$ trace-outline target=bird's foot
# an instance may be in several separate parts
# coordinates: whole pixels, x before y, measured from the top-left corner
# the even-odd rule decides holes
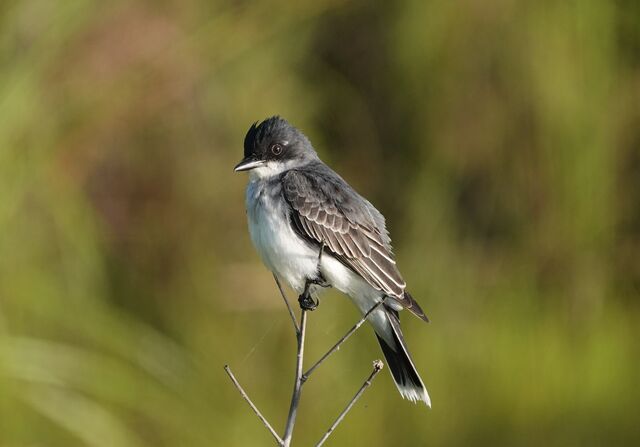
[[[317,308],[319,304],[319,300],[314,299],[311,295],[311,286],[313,285],[325,288],[326,287],[330,287],[330,285],[322,276],[321,274],[316,277],[307,279],[305,283],[305,287],[303,292],[298,299],[301,309],[309,311],[313,311]]]
[[[300,307],[304,310],[307,311],[311,311],[315,310],[318,306],[319,305],[319,301],[313,299],[308,292],[300,295],[298,299]]]

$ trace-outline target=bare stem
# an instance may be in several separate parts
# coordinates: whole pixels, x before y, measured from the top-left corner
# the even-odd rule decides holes
[[[249,404],[252,409],[276,440],[280,447],[290,447],[303,385],[313,371],[332,354],[359,328],[363,325],[369,315],[384,303],[384,298],[369,309],[357,323],[304,374],[303,370],[304,350],[307,322],[307,311],[302,307],[299,324],[278,277],[274,274],[274,278],[288,311],[295,330],[297,342],[297,354],[294,384],[289,411],[283,437],[281,438],[250,399],[233,374],[229,366],[225,365],[225,370],[245,401]],[[322,445],[368,387],[373,379],[383,367],[383,363],[378,359],[374,364],[374,370],[362,386],[317,445]],[[320,264],[323,246],[318,258]]]
[[[382,300],[378,302],[368,310],[358,322],[331,348],[312,366],[302,375],[302,381],[305,382],[318,366],[324,362],[329,356],[339,349],[342,344],[356,331],[363,325],[369,315],[373,312],[380,306],[384,303],[385,297]]]
[[[346,407],[340,414],[324,435],[316,445],[316,447],[321,447],[329,437],[351,409],[367,388],[371,385],[373,380],[382,369],[384,365],[381,360],[375,360],[373,363],[373,370],[371,373]]]
[[[307,311],[303,309],[301,311],[301,318],[300,329],[297,335],[298,348],[297,351],[297,358],[294,385],[289,412],[283,437],[284,447],[289,447],[290,445],[298,409],[303,381],[302,380],[305,338],[307,322]]]
[[[299,334],[300,330],[293,310],[287,298],[277,275],[273,274],[276,283],[282,297],[285,303],[292,321],[296,334]]]
[[[234,385],[238,390],[243,398],[249,405],[258,417],[276,440],[279,446],[283,446],[284,442],[270,424],[251,400],[246,393],[235,377],[230,368],[229,365],[225,365],[224,368],[226,372],[229,376]]]

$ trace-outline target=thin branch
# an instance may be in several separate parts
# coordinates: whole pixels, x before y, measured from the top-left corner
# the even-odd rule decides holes
[[[364,392],[372,383],[373,380],[376,376],[383,368],[383,362],[380,360],[375,360],[373,363],[373,370],[369,376],[355,395],[324,435],[316,445],[316,447],[320,447],[329,437],[333,432],[338,425],[344,418]]]
[[[251,400],[246,393],[235,377],[230,368],[229,365],[225,365],[224,368],[227,374],[228,374],[234,385],[238,390],[243,398],[250,406],[254,412],[270,432],[280,446],[284,446],[284,442],[270,424]]]
[[[301,317],[300,330],[297,335],[298,348],[297,351],[297,358],[294,385],[289,412],[283,437],[283,447],[289,447],[290,445],[298,409],[303,381],[302,380],[304,349],[307,321],[307,311],[303,309],[301,311]]]
[[[274,272],[273,276],[282,297],[285,303],[291,318],[296,334],[299,334],[300,330],[293,310],[287,298],[279,280],[279,279]]]
[[[225,365],[225,370],[244,399],[274,437],[280,447],[290,447],[303,385],[313,371],[343,344],[366,320],[368,316],[384,303],[384,298],[367,311],[358,323],[357,323],[305,373],[303,373],[304,350],[307,322],[307,309],[301,307],[300,325],[278,278],[274,273],[274,279],[287,308],[296,333],[297,345],[297,354],[294,384],[289,411],[283,437],[281,438],[249,398],[231,371],[228,365]],[[383,366],[382,362],[378,360],[374,362],[374,370],[356,394],[326,433],[317,446],[322,445],[360,397]],[[318,266],[321,262],[324,245],[323,243],[318,258]],[[305,289],[305,294],[309,292]]]
[[[331,348],[312,366],[302,375],[302,381],[305,382],[318,366],[322,363],[332,354],[339,349],[342,344],[357,330],[362,326],[370,314],[376,310],[380,306],[384,303],[386,297],[380,301],[370,308],[356,324]]]

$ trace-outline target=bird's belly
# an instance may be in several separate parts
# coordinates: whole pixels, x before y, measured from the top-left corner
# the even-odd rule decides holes
[[[333,287],[350,296],[354,302],[363,313],[367,312],[373,304],[382,298],[382,293],[371,286],[362,278],[331,255],[323,255],[320,271],[329,284]]]
[[[263,205],[258,205],[249,215],[249,228],[252,241],[266,266],[299,293],[303,291],[307,279],[317,277],[317,261],[318,255],[293,230],[284,211],[276,209],[268,209]]]

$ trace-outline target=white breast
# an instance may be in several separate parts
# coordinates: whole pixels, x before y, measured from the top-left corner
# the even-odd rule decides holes
[[[303,292],[306,279],[317,275],[317,254],[302,240],[295,233],[290,224],[283,200],[280,195],[280,183],[255,180],[249,183],[246,193],[246,202],[250,233],[252,241],[266,266],[284,280],[299,293]]]

